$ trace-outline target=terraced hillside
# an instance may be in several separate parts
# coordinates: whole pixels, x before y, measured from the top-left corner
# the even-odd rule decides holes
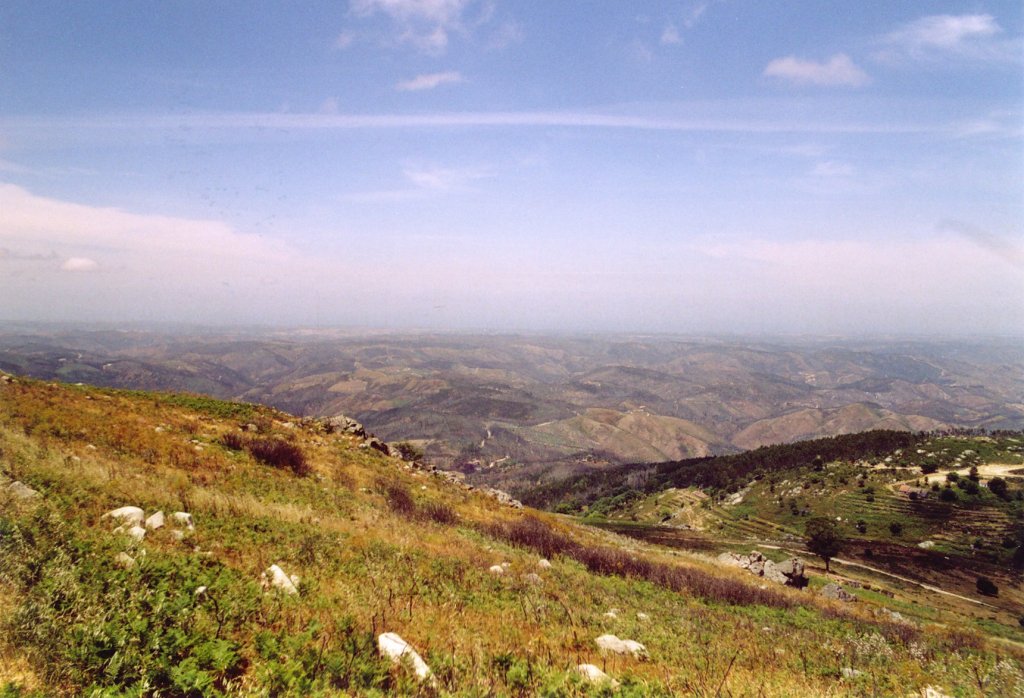
[[[836,602],[813,592],[823,581],[812,574],[810,590],[771,586],[707,557],[638,543],[543,513],[518,509],[410,462],[386,456],[340,422],[303,420],[273,409],[200,397],[59,385],[0,375],[0,694],[6,696],[97,695],[256,696],[398,695],[519,696],[800,696],[921,695],[1011,695],[1024,689],[1021,648],[984,630],[966,633],[952,613],[930,606],[912,619],[893,616],[907,601],[864,588],[860,604]],[[406,660],[393,663],[379,648],[404,650]]]
[[[653,542],[706,551],[762,549],[804,550],[805,524],[813,516],[834,518],[844,540],[839,566],[844,574],[863,572],[867,567],[916,587],[933,603],[949,603],[921,585],[966,597],[973,624],[988,628],[994,620],[1004,626],[1003,633],[1019,638],[1017,625],[1024,602],[1021,586],[1024,560],[1024,434],[1005,433],[995,436],[938,436],[924,439],[914,447],[871,459],[825,461],[820,459],[768,473],[760,472],[727,490],[707,491],[696,488],[670,488],[646,494],[631,489],[592,502],[580,512],[588,519]],[[978,576],[996,579],[1000,596],[989,598],[978,591]],[[989,483],[1002,479],[1006,489]]]

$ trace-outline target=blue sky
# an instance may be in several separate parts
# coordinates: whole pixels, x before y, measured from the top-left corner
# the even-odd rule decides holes
[[[0,320],[148,320],[415,328],[693,332],[1014,334],[1024,327],[1024,11],[1020,2],[503,2],[499,0],[356,0],[328,3],[56,3],[7,1],[0,6]]]

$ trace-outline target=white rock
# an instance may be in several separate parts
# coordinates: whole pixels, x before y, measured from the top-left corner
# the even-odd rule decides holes
[[[24,500],[34,499],[41,496],[39,492],[19,481],[12,481],[6,488],[9,494],[17,499]]]
[[[179,541],[183,540],[185,536],[184,532],[180,530],[175,530],[171,532],[173,538]]]
[[[126,524],[134,526],[141,525],[145,517],[143,509],[135,506],[125,506],[110,511],[104,514],[101,518],[114,520],[122,524]]]
[[[135,560],[131,556],[124,552],[120,552],[115,558],[115,562],[117,566],[126,569],[134,568]]]
[[[592,683],[599,684],[608,682],[612,688],[618,687],[619,683],[611,678],[597,666],[590,664],[581,664],[577,666],[577,672],[586,680]]]
[[[849,667],[844,667],[841,669],[841,673],[844,678],[850,679],[855,678],[862,675],[863,673],[862,671]]]
[[[637,615],[638,620],[645,621],[649,620],[650,616],[647,614],[643,612],[639,612],[635,615]]]
[[[396,633],[392,632],[382,633],[378,638],[379,653],[383,656],[388,658],[395,664],[409,663],[415,674],[421,681],[428,680],[433,684],[435,683],[431,670],[418,653]]]
[[[928,686],[923,689],[921,694],[923,698],[952,698],[940,690],[932,686]]]
[[[137,542],[141,542],[144,538],[146,534],[146,529],[140,526],[136,525],[131,527],[124,531],[126,533]]]
[[[190,513],[178,511],[180,512],[175,512],[171,515],[171,519],[177,524],[183,526],[189,530],[194,530],[195,528],[193,517]]]
[[[262,573],[261,578],[261,584],[265,589],[276,588],[288,594],[297,594],[298,590],[292,580],[278,565],[273,564]]]
[[[206,593],[207,589],[207,586],[203,585],[201,585],[195,589],[194,594],[196,596],[200,596]]]
[[[610,619],[618,619],[618,609],[613,608],[603,614],[604,617]]]
[[[634,640],[623,640],[614,635],[605,634],[596,638],[595,642],[600,649],[609,651],[619,654],[629,654],[637,658],[645,658],[649,655],[644,645]]]
[[[926,540],[921,542],[917,544],[917,547],[924,549],[929,549],[935,547],[935,542],[930,540]]]
[[[538,561],[537,566],[542,569],[550,569],[553,567],[551,562],[546,559],[542,559]],[[588,665],[580,665],[583,666],[590,666]]]
[[[145,520],[145,529],[154,530],[161,528],[165,525],[165,517],[163,511],[157,511]]]
[[[489,573],[496,575],[503,575],[506,569],[501,565],[492,565],[489,569]]]
[[[501,565],[505,570],[509,569],[511,565],[510,564],[509,562],[502,562]]]

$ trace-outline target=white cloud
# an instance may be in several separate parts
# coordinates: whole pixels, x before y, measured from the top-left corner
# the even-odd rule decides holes
[[[95,260],[85,257],[70,257],[61,264],[60,269],[64,271],[75,272],[85,272],[97,270],[100,266]]]
[[[777,78],[797,84],[825,86],[849,86],[856,87],[865,85],[870,81],[869,76],[846,55],[841,53],[833,56],[824,64],[791,56],[776,59],[770,62],[763,71],[764,76]]]
[[[664,28],[659,42],[664,45],[677,45],[682,43],[682,40],[678,30],[674,25],[670,24]]]
[[[492,176],[488,171],[475,168],[446,168],[440,167],[418,168],[410,167],[405,169],[403,173],[407,179],[419,188],[436,191],[451,191],[464,188],[472,182]]]
[[[443,72],[419,75],[411,79],[397,83],[396,88],[401,91],[413,91],[430,90],[442,85],[458,83],[463,81],[463,77],[459,72],[453,71]]]
[[[384,14],[396,24],[399,31],[399,41],[412,44],[429,53],[440,53],[446,49],[450,33],[465,31],[464,13],[473,0],[352,0],[350,4],[351,9],[356,15],[366,17],[378,14]],[[491,11],[485,7],[485,17],[489,17]]]
[[[993,16],[986,14],[966,15],[936,15],[923,17],[907,24],[881,38],[882,49],[875,54],[876,59],[891,62],[914,61],[938,61],[950,59],[959,59],[1000,62],[1021,60],[1022,43],[1020,39],[1006,39],[1002,37],[1003,31]]]

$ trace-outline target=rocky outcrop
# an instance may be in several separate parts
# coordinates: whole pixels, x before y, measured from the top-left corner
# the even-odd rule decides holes
[[[332,417],[322,418],[319,422],[327,433],[335,433],[346,434],[362,438],[367,438],[367,432],[361,423],[345,415],[340,414]]]
[[[849,602],[856,601],[856,597],[848,592],[839,585],[835,583],[830,583],[822,587],[820,591],[821,595],[827,598],[845,602]]]
[[[730,566],[738,567],[774,583],[800,588],[806,587],[808,581],[805,575],[805,566],[802,560],[795,558],[791,558],[779,563],[774,562],[768,559],[759,551],[753,551],[746,555],[735,553],[723,553],[717,557],[720,563]]]

